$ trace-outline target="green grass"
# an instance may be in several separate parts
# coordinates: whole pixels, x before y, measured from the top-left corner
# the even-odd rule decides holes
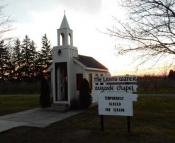
[[[13,96],[9,95],[0,95],[0,116],[3,115],[11,113],[13,113],[29,109],[34,108],[39,106],[39,96],[37,95],[17,95]]]
[[[100,119],[97,113],[97,108],[92,108],[85,112],[67,119],[63,121],[55,123],[50,126],[46,128],[40,129],[41,128],[22,127],[16,128],[6,132],[0,134],[0,141],[7,143],[24,143],[36,143],[40,142],[45,143],[91,143],[175,143],[175,97],[151,96],[140,96],[137,101],[134,105],[134,116],[132,119],[132,131],[129,135],[127,132],[126,117],[112,116],[105,116],[104,120],[105,126],[105,130],[103,131],[100,130]]]

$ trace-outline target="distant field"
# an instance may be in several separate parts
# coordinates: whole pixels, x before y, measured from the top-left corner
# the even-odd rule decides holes
[[[139,88],[141,89],[138,89],[137,93],[140,94],[175,94],[175,88],[155,88],[157,89],[151,88],[153,89],[146,88],[142,89],[144,88]]]
[[[31,143],[89,143],[175,143],[175,96],[168,97],[162,96],[140,96],[137,101],[134,105],[134,116],[132,119],[132,131],[129,135],[127,132],[126,117],[112,116],[107,116],[104,118],[105,128],[104,132],[100,130],[100,119],[97,113],[97,108],[92,108],[85,112],[67,119],[63,121],[55,123],[48,127],[40,129],[41,128],[22,127],[16,128],[0,134],[0,141],[4,143],[22,143],[26,142]]]
[[[163,77],[159,76],[161,77],[151,76],[146,76],[142,77],[139,77],[138,82],[138,93],[147,94],[161,94],[168,93],[170,94],[175,93],[175,79],[170,79],[167,77]]]
[[[12,95],[14,96],[6,95],[0,95],[0,115],[1,115],[17,112],[25,110],[34,108],[39,106],[39,96],[34,94],[35,95]]]
[[[0,81],[0,95],[3,94],[1,95],[6,94],[39,94],[40,92],[40,82],[38,81],[29,81],[31,82],[27,81],[29,82],[25,81]]]

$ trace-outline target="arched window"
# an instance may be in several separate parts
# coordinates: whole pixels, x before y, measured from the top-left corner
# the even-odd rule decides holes
[[[71,45],[71,34],[69,32],[68,39],[68,45]]]
[[[60,45],[61,47],[64,43],[64,34],[62,32],[60,35]]]

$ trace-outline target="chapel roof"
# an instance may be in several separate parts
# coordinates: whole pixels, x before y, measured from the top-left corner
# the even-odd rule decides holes
[[[65,13],[61,24],[60,29],[67,28],[71,29],[70,28],[67,20]]]
[[[79,57],[74,57],[75,59],[88,68],[92,68],[99,69],[108,70],[105,66],[92,57],[88,56],[80,55],[77,56]]]

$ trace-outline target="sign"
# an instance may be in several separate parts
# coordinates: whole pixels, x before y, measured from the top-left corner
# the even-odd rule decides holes
[[[132,93],[136,92],[137,88],[137,77],[135,76],[118,76],[112,77],[96,76],[95,78],[94,76],[93,89],[93,96],[97,96],[98,98],[98,111],[99,115],[112,115],[129,116],[133,116],[133,101],[137,101],[137,95]]]
[[[102,92],[98,97],[98,109],[99,115],[114,115],[129,116],[133,116],[133,103],[131,103],[137,99],[136,95],[124,94],[126,95],[122,94],[119,94],[115,92]]]

